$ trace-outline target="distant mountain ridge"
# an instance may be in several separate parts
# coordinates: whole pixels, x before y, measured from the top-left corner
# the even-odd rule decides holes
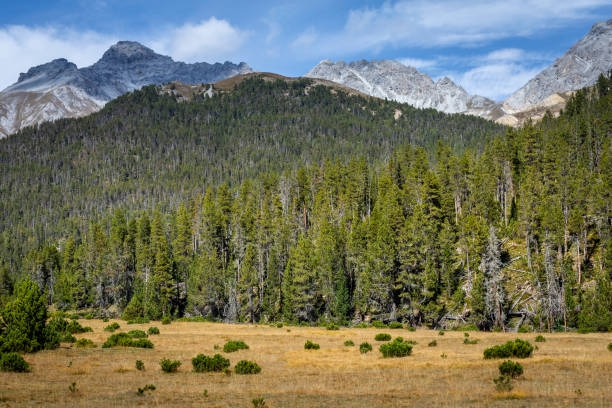
[[[188,84],[217,82],[235,75],[254,72],[246,63],[235,64],[230,62],[209,64],[204,62],[191,64],[175,61],[170,57],[159,54],[137,42],[127,41],[120,41],[109,48],[97,62],[91,66],[78,69],[74,63],[62,58],[29,69],[27,73],[20,74],[18,81],[0,92],[0,138],[18,130],[22,127],[62,117],[75,117],[89,114],[97,110],[107,102],[121,95],[146,85],[180,81]]]
[[[323,60],[308,72],[304,77],[330,80],[355,89],[372,96],[389,99],[402,103],[407,103],[419,108],[432,108],[447,113],[467,113],[493,120],[501,115],[495,101],[478,95],[471,95],[447,77],[442,78],[435,82],[426,74],[420,72],[413,67],[405,65],[393,60],[375,60],[369,61],[363,60],[351,62]]]

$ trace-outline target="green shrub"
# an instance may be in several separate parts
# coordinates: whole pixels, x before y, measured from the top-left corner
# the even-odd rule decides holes
[[[135,365],[136,369],[139,371],[144,371],[145,369],[145,368],[144,364],[142,360],[136,360]]]
[[[336,324],[332,323],[331,323],[327,325],[327,330],[339,330],[339,328]]]
[[[95,318],[93,314],[91,313],[87,313],[84,315],[84,319],[86,319],[90,320]]]
[[[410,355],[412,350],[412,345],[404,341],[400,336],[391,342],[383,344],[379,347],[380,352],[382,353],[384,358],[393,357],[404,357]]]
[[[530,332],[529,328],[526,326],[522,325],[518,328],[517,332],[520,333],[526,333]]]
[[[61,342],[70,343],[74,343],[77,341],[76,337],[69,333],[67,333],[63,335],[60,340]]]
[[[194,372],[217,372],[222,371],[230,366],[230,361],[219,354],[215,354],[213,357],[209,357],[203,354],[200,354],[192,359],[192,364]]]
[[[463,344],[469,345],[473,345],[478,343],[478,339],[474,339],[470,340],[471,339],[467,338],[468,337],[464,338]]]
[[[147,391],[152,391],[156,389],[155,385],[151,384],[147,384],[149,385],[146,385],[142,388],[138,388],[137,393],[138,395],[142,395]]]
[[[128,335],[132,338],[147,338],[148,336],[144,331],[140,330],[132,330],[128,332]]]
[[[484,359],[507,358],[513,357],[518,358],[526,358],[531,356],[533,352],[534,348],[529,342],[522,340],[517,338],[515,341],[509,341],[502,345],[498,345],[484,350]]]
[[[546,342],[546,338],[544,336],[540,335],[539,335],[535,338],[535,342]]]
[[[176,372],[181,365],[181,362],[177,360],[173,360],[165,359],[165,358],[160,361],[160,365],[163,372],[169,373],[173,373]]]
[[[128,347],[149,348],[153,348],[153,343],[146,339],[142,338],[135,340],[130,337],[128,333],[117,333],[112,335],[111,335],[103,345],[102,348],[108,348],[117,346]]]
[[[162,318],[161,322],[164,326],[165,325],[171,324],[171,321],[170,317],[166,316]]]
[[[150,335],[159,335],[160,333],[159,329],[155,326],[151,326],[153,327],[149,327],[147,333]]]
[[[248,345],[242,341],[229,341],[223,346],[223,350],[225,353],[229,353],[237,351],[243,349],[249,349]]]
[[[84,327],[76,320],[73,320],[67,324],[66,328],[66,332],[73,334],[80,333],[93,332],[92,328],[88,326]]]
[[[305,343],[304,348],[308,350],[316,350],[320,349],[320,348],[319,344],[314,343],[309,340],[308,339]]]
[[[391,340],[391,335],[387,333],[377,333],[375,337],[375,341],[387,341]]]
[[[255,398],[252,400],[252,404],[253,408],[266,408],[266,406],[265,399],[262,397],[257,397],[259,398]]]
[[[367,323],[363,322],[357,324],[353,327],[358,328],[366,328],[370,327]]]
[[[507,376],[501,375],[493,380],[496,386],[497,391],[503,392],[507,392],[512,390],[513,387],[509,377]]]
[[[277,328],[281,328],[283,327],[283,323],[281,322],[277,323],[276,326]]]
[[[511,361],[512,360],[508,360],[503,362],[499,365],[499,371],[502,376],[507,376],[512,378],[516,378],[523,374],[523,368],[520,363]]]
[[[29,364],[23,359],[23,357],[15,352],[11,352],[0,355],[0,371],[9,372],[29,372],[30,368]]]
[[[467,325],[456,327],[451,330],[458,331],[479,331],[478,327],[474,324],[467,324]]]
[[[246,360],[240,360],[236,365],[234,369],[235,373],[238,374],[257,374],[261,372],[261,367],[257,364],[254,362]]]
[[[403,328],[403,324],[400,322],[392,322],[389,324],[389,328],[392,329],[401,329]]]
[[[90,339],[80,338],[75,344],[76,347],[79,348],[93,348],[97,347],[95,343],[91,340]]]
[[[609,343],[607,347],[608,351],[612,352],[612,343]]]
[[[133,324],[145,324],[150,323],[150,320],[148,318],[142,317],[138,317],[136,318],[127,320],[127,323],[128,325]]]
[[[109,332],[113,332],[119,329],[120,327],[120,326],[117,322],[113,322],[105,327],[104,330],[105,331]]]
[[[443,330],[440,330],[438,333],[438,335],[442,336],[446,334],[445,333]]]
[[[431,341],[429,344],[428,342],[428,347],[433,347],[437,346],[437,342],[438,341],[435,340]]]
[[[371,320],[371,325],[376,328],[385,328],[388,326],[382,322],[377,320],[373,320],[372,322]]]
[[[108,316],[107,318],[106,316],[105,319],[104,317],[102,321],[104,322],[108,322],[109,320]]]
[[[410,332],[414,332],[416,331],[416,327],[412,326],[409,326],[408,329]]]
[[[368,352],[372,351],[372,346],[370,343],[364,342],[362,344],[361,342],[359,349],[361,354],[364,354]]]
[[[355,345],[353,341],[352,340],[348,340],[344,342],[344,346],[351,347],[349,346],[353,346]]]

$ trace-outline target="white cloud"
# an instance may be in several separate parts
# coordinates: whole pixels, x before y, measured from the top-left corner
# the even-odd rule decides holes
[[[90,31],[79,32],[74,30],[49,27],[30,27],[19,25],[0,27],[0,90],[17,81],[19,73],[27,71],[30,67],[42,64],[57,58],[65,58],[81,67],[90,65],[99,59],[103,52],[117,39],[110,36],[103,35]]]
[[[302,33],[293,41],[291,45],[296,48],[312,47],[319,38],[318,34],[314,28],[311,27]]]
[[[408,58],[401,58],[397,60],[397,61],[407,66],[413,67],[417,69],[431,68],[436,66],[439,63],[435,60],[430,59]]]
[[[178,60],[189,62],[213,61],[224,61],[233,58],[249,38],[249,33],[236,28],[226,21],[212,17],[207,20],[203,21],[198,24],[192,24],[188,23],[178,28],[171,29],[160,38],[151,42],[153,49],[158,52],[167,54]]]
[[[434,2],[423,0],[402,0],[394,2],[387,2],[377,8],[366,8],[349,11],[344,28],[319,36],[319,44],[310,52],[319,54],[332,55],[338,53],[350,54],[366,51],[379,51],[387,47],[426,47],[449,46],[471,47],[503,38],[531,35],[539,31],[562,26],[569,22],[584,19],[594,19],[590,12],[596,7],[609,4],[609,0],[575,0],[571,1],[545,0],[509,0],[492,2],[488,0],[442,0]],[[303,37],[310,38],[307,31],[298,36],[293,46],[301,45]]]

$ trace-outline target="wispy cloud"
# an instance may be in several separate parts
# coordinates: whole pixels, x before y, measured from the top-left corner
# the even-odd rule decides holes
[[[434,59],[430,59],[408,58],[401,58],[397,60],[397,61],[407,66],[413,67],[417,69],[431,68],[435,67],[438,63],[438,61]]]

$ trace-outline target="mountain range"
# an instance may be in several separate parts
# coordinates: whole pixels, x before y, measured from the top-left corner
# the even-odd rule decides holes
[[[594,84],[600,74],[608,72],[612,67],[612,20],[596,23],[586,35],[552,64],[503,101],[497,102],[485,97],[470,94],[446,76],[435,81],[426,74],[393,60],[362,60],[351,62],[323,60],[304,76],[333,82],[367,95],[409,104],[419,108],[431,108],[447,113],[460,113],[478,116],[506,125],[517,126],[529,119],[539,120],[548,109],[555,115],[563,108],[572,91]],[[121,41],[109,48],[98,62],[88,67],[80,68],[65,59],[57,59],[21,73],[17,82],[0,92],[0,139],[24,127],[59,118],[85,116],[98,110],[107,102],[123,94],[150,84],[160,84],[177,81],[187,84],[212,83],[254,71],[245,63],[192,63],[176,62],[170,57],[161,55],[135,41]]]
[[[29,69],[27,73],[20,74],[18,81],[0,93],[0,136],[7,135],[27,126],[64,117],[75,117],[87,115],[100,109],[107,102],[123,94],[150,84],[161,84],[177,80],[189,84],[214,82],[240,74],[252,72],[251,68],[245,63],[235,64],[230,62],[210,64],[204,62],[191,64],[175,61],[170,57],[158,54],[152,50],[136,42],[120,41],[109,48],[93,66],[81,68],[63,58]]]

